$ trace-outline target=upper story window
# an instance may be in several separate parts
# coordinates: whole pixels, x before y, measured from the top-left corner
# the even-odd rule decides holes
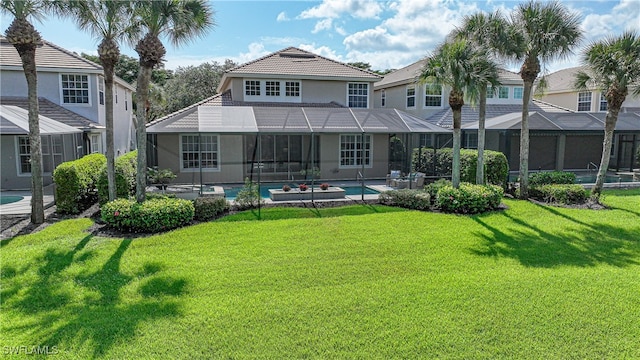
[[[426,84],[425,87],[425,107],[442,107],[442,85]]]
[[[348,83],[348,107],[357,108],[368,108],[368,83]]]
[[[503,86],[499,87],[498,96],[498,98],[503,99],[508,99],[509,97],[509,88],[507,87],[501,87]]]
[[[514,99],[523,99],[523,87],[514,87],[513,90],[513,95]]]
[[[381,93],[381,107],[385,107],[386,105],[386,94],[385,90],[382,90]]]
[[[605,94],[601,94],[600,96],[600,100],[599,111],[604,111],[605,113],[608,109],[608,104],[606,99],[604,95]]]
[[[592,93],[590,92],[579,92],[578,95],[578,104],[577,111],[590,111],[591,109],[591,105]]]
[[[265,92],[266,96],[280,96],[280,82],[278,81],[266,81],[265,84]]]
[[[290,97],[299,97],[300,95],[300,82],[298,81],[286,81],[285,86],[285,96]]]
[[[415,102],[416,98],[415,96],[416,92],[415,87],[414,85],[408,85],[406,89],[406,107],[409,108],[414,108],[415,106]]]
[[[260,88],[260,81],[256,80],[246,80],[245,83],[245,95],[252,96],[260,96],[261,93]]]
[[[105,100],[104,90],[105,88],[104,80],[101,76],[98,81],[98,86],[99,104],[104,106]]]
[[[88,75],[74,74],[61,74],[61,79],[62,101],[65,104],[90,104],[89,97],[89,84]]]

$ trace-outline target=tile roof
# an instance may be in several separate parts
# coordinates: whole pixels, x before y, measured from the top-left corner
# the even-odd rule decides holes
[[[43,45],[36,50],[36,64],[39,71],[63,69],[69,69],[80,70],[92,73],[103,73],[102,66],[87,59],[75,53],[65,49],[47,41],[43,40]],[[17,67],[22,68],[22,63],[19,55],[14,46],[9,43],[5,37],[0,37],[0,68],[9,67]],[[133,86],[122,79],[115,77],[117,82],[131,90],[134,90]]]
[[[356,79],[372,81],[380,79],[380,76],[371,72],[343,63],[294,47],[289,47],[241,65],[227,71],[225,76],[242,75],[263,75],[294,76],[308,78],[335,78]]]
[[[104,129],[104,126],[96,123],[82,116],[56,104],[44,98],[39,98],[39,113],[51,119],[76,128],[82,130],[93,130]],[[28,111],[28,99],[23,97],[1,97],[0,102],[3,105],[11,105],[19,107]]]
[[[578,71],[587,71],[587,68],[583,66],[579,66],[560,70],[545,76],[547,84],[544,93],[547,94],[561,92],[576,92],[575,87],[574,89],[575,76]]]

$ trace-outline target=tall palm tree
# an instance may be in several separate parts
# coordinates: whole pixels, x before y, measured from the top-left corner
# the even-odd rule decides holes
[[[636,31],[626,31],[618,37],[610,37],[594,43],[587,47],[582,56],[582,62],[586,65],[587,71],[579,71],[576,75],[574,86],[580,90],[592,89],[594,86],[602,92],[607,101],[607,106],[602,157],[595,185],[591,192],[591,200],[595,202],[599,201],[609,163],[614,132],[619,112],[629,92],[636,96],[640,95],[640,37]]]
[[[155,1],[136,1],[136,7],[135,14],[146,33],[138,42],[135,49],[140,59],[140,69],[137,82],[136,95],[138,105],[136,111],[138,156],[137,161],[136,198],[139,203],[145,201],[147,159],[146,148],[146,126],[147,119],[146,106],[140,106],[147,103],[149,96],[149,86],[152,69],[161,62],[166,52],[165,48],[160,38],[165,36],[175,46],[183,44],[203,35],[214,25],[213,11],[205,0],[157,0]]]
[[[467,39],[472,42],[478,47],[486,47],[490,53],[498,53],[498,49],[502,47],[507,40],[507,36],[506,32],[507,24],[500,11],[489,14],[479,12],[465,17],[461,26],[453,31],[451,35],[455,38],[460,39]],[[487,82],[484,84],[479,84],[478,95],[478,105],[479,117],[478,121],[477,147],[478,153],[477,160],[476,183],[481,184],[485,183],[484,164],[485,132],[487,91],[490,85],[490,91],[495,92],[500,85],[497,65],[485,70],[490,71],[496,69],[496,73],[490,73],[485,76]],[[491,61],[495,61],[495,55]]]
[[[0,7],[3,13],[9,13],[15,18],[5,32],[7,41],[15,47],[21,59],[28,89],[28,113],[29,135],[32,201],[31,199],[31,223],[40,224],[44,222],[43,183],[42,152],[39,124],[39,108],[37,90],[36,49],[42,45],[42,37],[29,20],[30,18],[38,20],[43,19],[46,9],[44,2],[40,1],[25,0],[19,1],[1,0]]]
[[[528,169],[529,147],[529,133],[528,116],[533,84],[541,71],[542,65],[549,61],[570,55],[573,47],[579,43],[582,37],[579,15],[570,11],[563,5],[557,1],[544,3],[534,0],[518,5],[511,14],[509,21],[509,29],[510,39],[501,50],[502,54],[517,61],[522,61],[520,75],[524,82],[521,131],[520,138],[520,165],[519,169],[520,187],[520,199],[528,199]]]
[[[496,64],[491,62],[486,51],[480,49],[464,39],[458,39],[446,42],[438,47],[433,56],[427,59],[420,75],[420,80],[428,86],[447,86],[451,88],[448,99],[449,104],[453,112],[453,149],[452,182],[454,187],[459,187],[460,181],[460,156],[461,134],[461,113],[466,91],[469,98],[476,98],[481,85],[486,86],[488,76],[497,72]]]
[[[98,54],[104,72],[105,92],[105,109],[107,173],[108,185],[108,194],[110,202],[116,198],[115,169],[114,130],[114,102],[113,91],[115,67],[119,60],[120,55],[119,42],[134,37],[137,29],[132,17],[133,4],[129,1],[82,0],[76,1],[61,2],[63,6],[67,6],[67,15],[71,16],[81,30],[89,32],[93,36],[102,40],[98,46]]]

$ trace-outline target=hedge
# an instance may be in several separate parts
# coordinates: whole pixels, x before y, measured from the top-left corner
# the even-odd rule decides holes
[[[429,210],[431,203],[429,193],[422,190],[403,189],[399,190],[392,190],[383,192],[379,196],[380,203],[416,210]]]
[[[494,185],[478,185],[467,183],[461,183],[458,189],[451,186],[444,186],[438,192],[436,200],[437,207],[444,212],[468,214],[472,214],[481,213],[497,209],[501,202],[504,193],[501,187]]]
[[[547,184],[545,185],[531,187],[529,191],[529,196],[538,200],[549,203],[570,204],[581,204],[585,202],[587,198],[587,190],[582,186],[578,184]]]
[[[65,162],[57,166],[54,171],[53,178],[55,185],[56,211],[62,213],[77,214],[89,205],[95,202],[96,198],[96,188],[99,174],[106,163],[106,157],[102,154],[90,154],[76,160]]]
[[[137,163],[137,150],[135,150],[118,157],[115,162],[116,197],[117,198],[127,198],[135,194]],[[100,172],[100,175],[98,181],[98,193],[99,203],[102,205],[109,201],[108,192],[108,182],[106,169],[106,165]]]
[[[546,172],[541,172],[533,173],[529,175],[529,185],[534,186],[552,184],[574,184],[576,179],[576,174],[571,172],[553,171]]]
[[[412,159],[412,168],[415,171],[442,177],[450,177],[452,173],[453,151],[451,148],[438,149],[434,155],[434,149],[428,148],[418,148],[413,150]],[[501,152],[498,151],[484,150],[485,178],[487,183],[506,187],[509,169],[506,156]],[[460,163],[460,173],[462,182],[475,183],[476,179],[477,165],[477,150],[471,149],[461,149]]]
[[[103,221],[110,227],[123,231],[128,231],[148,233],[153,233],[173,229],[187,224],[193,220],[194,216],[194,206],[192,201],[188,200],[173,198],[167,198],[163,199],[154,199],[139,203],[132,199],[117,199],[103,205],[101,209],[101,216]]]

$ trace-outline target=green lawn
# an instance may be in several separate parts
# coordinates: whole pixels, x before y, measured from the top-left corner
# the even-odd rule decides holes
[[[251,212],[150,237],[135,239],[113,239],[94,236],[84,231],[92,225],[90,219],[64,220],[40,232],[6,241],[0,251],[1,278],[0,345],[4,354],[13,346],[46,346],[58,352],[60,358],[331,358],[524,358],[529,359],[606,358],[640,358],[640,190],[605,192],[604,200],[612,209],[597,211],[549,207],[505,199],[509,210],[472,217],[408,211],[374,206],[363,206],[315,211],[304,209],[263,209],[261,222]]]

